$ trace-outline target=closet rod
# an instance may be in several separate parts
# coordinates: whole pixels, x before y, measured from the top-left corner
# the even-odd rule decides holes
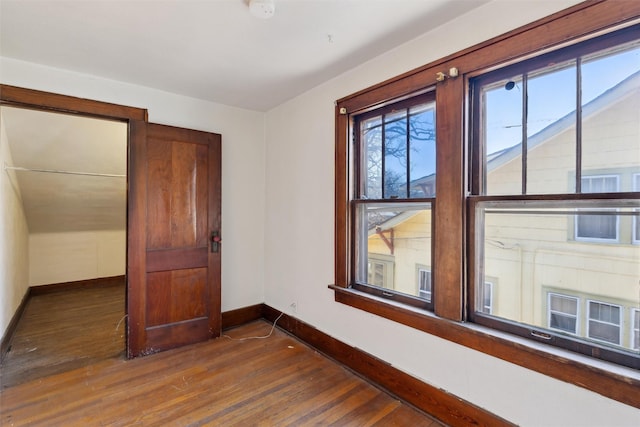
[[[95,173],[87,172],[67,171],[57,170],[41,169],[37,169],[18,167],[9,166],[5,164],[4,167],[5,170],[12,170],[32,172],[47,173],[63,174],[72,175],[93,176],[100,177],[110,177],[125,178],[127,175],[119,174],[113,174]]]

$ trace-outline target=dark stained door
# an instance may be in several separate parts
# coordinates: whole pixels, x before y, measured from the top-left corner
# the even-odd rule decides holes
[[[142,122],[131,122],[129,163],[128,274],[128,357],[134,357],[209,339],[221,335],[220,277],[220,243],[212,241],[212,233],[220,233],[221,217],[221,135]]]

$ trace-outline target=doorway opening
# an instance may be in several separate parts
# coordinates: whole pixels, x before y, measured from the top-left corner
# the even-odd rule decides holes
[[[125,353],[125,316],[127,232],[127,152],[128,126],[126,122],[4,105],[0,107],[2,188],[3,221],[5,232],[1,261],[4,273],[0,291],[6,300],[27,294],[27,299],[3,361],[3,387],[75,368],[107,358],[122,357]]]

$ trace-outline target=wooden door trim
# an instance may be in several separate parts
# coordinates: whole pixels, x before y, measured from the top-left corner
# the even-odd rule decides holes
[[[0,102],[4,105],[65,113],[77,114],[114,120],[127,121],[136,120],[147,121],[148,113],[146,109],[139,108],[76,97],[52,93],[2,84],[0,84]]]
[[[140,108],[75,97],[8,85],[0,84],[0,104],[14,107],[69,114],[75,114],[90,117],[126,122],[129,126],[128,143],[129,161],[127,181],[128,186],[127,193],[127,287],[126,298],[129,299],[131,284],[141,284],[139,270],[144,269],[133,264],[141,257],[144,262],[145,250],[139,251],[138,246],[141,238],[144,246],[144,227],[140,227],[139,214],[144,215],[144,206],[141,212],[136,201],[132,201],[130,196],[132,188],[142,185],[146,185],[145,180],[138,177],[134,177],[130,168],[131,160],[131,155],[139,155],[140,146],[144,149],[145,134],[144,130],[148,115],[147,110]],[[136,343],[139,338],[135,329],[128,325],[126,330],[128,335],[133,334],[125,339],[127,355],[131,356],[130,342],[132,338]],[[128,301],[125,307],[128,315],[130,305]]]

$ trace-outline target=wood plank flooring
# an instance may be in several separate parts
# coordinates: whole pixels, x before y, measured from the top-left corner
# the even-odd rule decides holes
[[[0,368],[0,388],[8,387],[39,378],[89,365],[100,361],[117,357],[124,358],[125,345],[124,340],[125,289],[124,278],[117,278],[97,286],[91,286],[35,295],[29,298],[22,317],[19,321],[9,351],[6,355]]]
[[[234,339],[222,338],[132,360],[124,360],[121,346],[117,352],[105,351],[103,360],[86,358],[73,370],[17,381],[0,391],[0,426],[98,426],[102,425],[117,426],[297,426],[316,425],[355,426],[441,426],[436,421],[389,395],[276,328],[268,339],[236,340],[242,338],[268,335],[272,325],[263,321],[256,321],[225,333]],[[112,333],[116,327],[110,324],[102,328]],[[90,316],[86,315],[85,324],[92,324]],[[48,320],[50,316],[40,313],[43,319]],[[114,342],[122,338],[116,333]]]

